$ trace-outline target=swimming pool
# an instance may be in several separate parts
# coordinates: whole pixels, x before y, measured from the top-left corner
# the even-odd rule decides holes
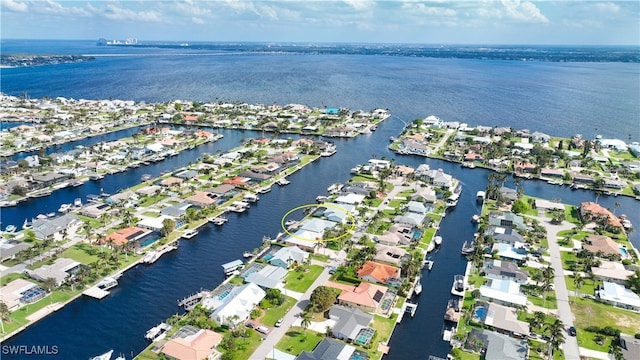
[[[230,293],[230,291],[226,291],[222,293],[218,298],[218,300],[222,300],[227,297]]]
[[[272,254],[268,254],[264,256],[263,259],[263,260],[268,261],[272,259],[273,257],[273,255]]]
[[[487,309],[484,307],[480,306],[475,308],[475,317],[480,320],[483,321],[484,321],[486,317]]]
[[[363,328],[356,337],[354,342],[357,344],[362,345],[366,345],[370,342],[374,335],[376,330],[371,328]]]
[[[621,255],[623,259],[628,259],[629,257],[629,255],[627,249],[623,247],[619,247],[619,250]]]
[[[159,234],[154,232],[151,233],[139,239],[138,238],[138,242],[140,247],[144,247],[148,246],[157,241],[161,238]]]

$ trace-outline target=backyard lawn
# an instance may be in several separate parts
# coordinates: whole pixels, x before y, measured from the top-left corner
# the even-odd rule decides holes
[[[89,264],[98,260],[100,251],[98,247],[92,249],[91,245],[84,243],[80,243],[82,244],[77,244],[67,249],[59,255],[59,257],[70,258],[85,265],[89,265]]]
[[[286,283],[285,287],[290,290],[303,293],[308,290],[313,283],[322,272],[324,268],[318,265],[311,265],[309,271],[307,272],[290,271],[286,278]]]
[[[293,355],[298,355],[303,351],[311,351],[325,338],[325,334],[318,333],[310,330],[306,330],[301,327],[291,327],[280,340],[276,346],[277,349]]]
[[[282,305],[273,308],[267,309],[265,315],[260,319],[260,323],[264,324],[268,326],[274,326],[277,320],[281,318],[286,314],[288,309],[292,308],[296,303],[296,299],[289,297],[285,297],[285,301]]]

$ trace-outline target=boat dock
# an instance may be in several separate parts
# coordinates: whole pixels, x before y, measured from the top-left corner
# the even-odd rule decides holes
[[[103,299],[105,297],[111,293],[96,286],[94,286],[84,291],[82,294],[99,300]]]
[[[184,307],[186,311],[190,311],[205,297],[211,292],[204,290],[197,293],[191,295],[177,302],[180,307]]]
[[[110,294],[108,290],[113,288],[118,285],[117,279],[121,277],[121,273],[113,276],[108,276],[99,282],[94,286],[84,291],[82,294],[99,300]]]

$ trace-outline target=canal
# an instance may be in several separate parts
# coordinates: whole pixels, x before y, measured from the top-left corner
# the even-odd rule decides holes
[[[451,210],[443,220],[439,234],[445,239],[439,250],[432,255],[435,264],[431,272],[423,271],[422,282],[424,290],[416,299],[419,307],[414,318],[406,317],[396,329],[390,343],[391,351],[384,359],[426,358],[429,354],[445,357],[450,348],[442,339],[443,317],[454,275],[464,273],[466,261],[460,254],[461,243],[472,238],[475,229],[470,222],[471,216],[480,210],[474,200],[476,191],[484,189],[489,172],[482,169],[465,169],[456,164],[420,157],[396,155],[386,148],[390,136],[397,136],[404,125],[400,119],[392,117],[378,127],[374,133],[353,139],[330,139],[339,149],[331,158],[322,158],[288,177],[292,184],[284,187],[274,186],[272,192],[261,195],[261,200],[243,214],[230,214],[230,221],[222,227],[204,226],[198,236],[190,240],[181,240],[179,249],[164,256],[152,265],[138,265],[124,274],[118,287],[106,298],[100,301],[82,297],[8,341],[5,345],[57,345],[63,359],[85,359],[111,349],[130,358],[148,345],[143,336],[147,330],[172,315],[183,311],[177,305],[177,301],[203,288],[211,289],[223,280],[221,264],[242,257],[243,251],[258,248],[264,235],[275,236],[280,230],[280,219],[289,209],[315,201],[316,195],[326,195],[326,189],[333,183],[350,179],[349,169],[363,163],[373,156],[395,158],[397,163],[416,167],[425,162],[433,168],[440,168],[458,178],[463,183],[463,191],[457,207]],[[48,197],[20,204],[14,208],[3,209],[3,215],[20,225],[25,218],[56,209],[63,203],[71,202],[75,198],[97,193],[101,190],[112,193],[138,183],[142,174],[158,175],[194,161],[204,153],[214,153],[237,147],[244,138],[263,136],[256,132],[221,130],[224,138],[214,143],[209,143],[164,161],[110,176],[99,182],[89,182],[80,187],[61,189]],[[557,197],[570,204],[596,200],[594,194],[586,191],[572,191],[565,187],[554,186],[540,181],[524,181],[525,194],[551,199]],[[640,223],[636,200],[624,197],[601,197],[598,202],[613,209],[615,202],[621,202],[618,213],[627,213],[635,225]],[[637,233],[631,233],[634,246],[639,246]]]

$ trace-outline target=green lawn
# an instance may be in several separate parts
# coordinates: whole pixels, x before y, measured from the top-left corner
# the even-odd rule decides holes
[[[287,310],[292,308],[296,303],[296,299],[289,297],[285,297],[285,302],[280,306],[269,309],[267,309],[265,315],[260,320],[261,323],[270,326],[274,326],[276,321],[284,316],[287,312]]]
[[[138,205],[141,207],[148,207],[154,204],[159,202],[164,199],[168,197],[169,196],[164,194],[160,194],[158,195],[148,196],[141,199]]]
[[[78,218],[84,222],[88,221],[90,223],[91,227],[95,229],[101,227],[102,225],[102,223],[96,219],[89,217],[81,215],[76,214]]]
[[[324,339],[325,335],[310,330],[306,330],[301,327],[291,327],[276,345],[277,349],[293,355],[298,355],[303,351],[312,351],[322,339]]]
[[[542,295],[538,297],[539,296],[527,295],[527,297],[528,301],[529,301],[535,305],[543,307],[543,303],[544,303],[544,307],[548,309],[557,309],[557,303],[554,290],[551,290],[547,292],[546,300],[546,304],[543,302]]]
[[[583,284],[578,291],[585,294],[594,295],[596,287],[599,285],[602,285],[602,281],[598,280],[595,281],[589,278],[585,278]],[[575,295],[574,291],[575,291],[574,279],[573,276],[565,276],[566,286],[568,290],[570,295]]]
[[[634,334],[638,332],[638,324],[640,324],[640,313],[626,310],[602,303],[589,299],[580,298],[574,300],[571,296],[571,307],[576,319],[575,324],[578,329],[582,329],[594,325],[600,327],[611,326],[620,329],[623,333]]]
[[[58,256],[72,259],[83,264],[88,265],[93,262],[98,260],[100,251],[97,247],[92,249],[91,245],[84,243],[80,243],[82,244],[77,244],[67,249]]]
[[[10,282],[14,280],[19,278],[23,278],[25,279],[28,277],[27,276],[22,274],[16,273],[11,273],[7,275],[0,278],[0,286],[4,286],[6,285]]]
[[[285,287],[290,290],[303,293],[308,290],[313,283],[322,272],[324,267],[317,265],[311,265],[308,272],[299,272],[294,270],[289,272],[289,273],[285,279],[286,283]]]

